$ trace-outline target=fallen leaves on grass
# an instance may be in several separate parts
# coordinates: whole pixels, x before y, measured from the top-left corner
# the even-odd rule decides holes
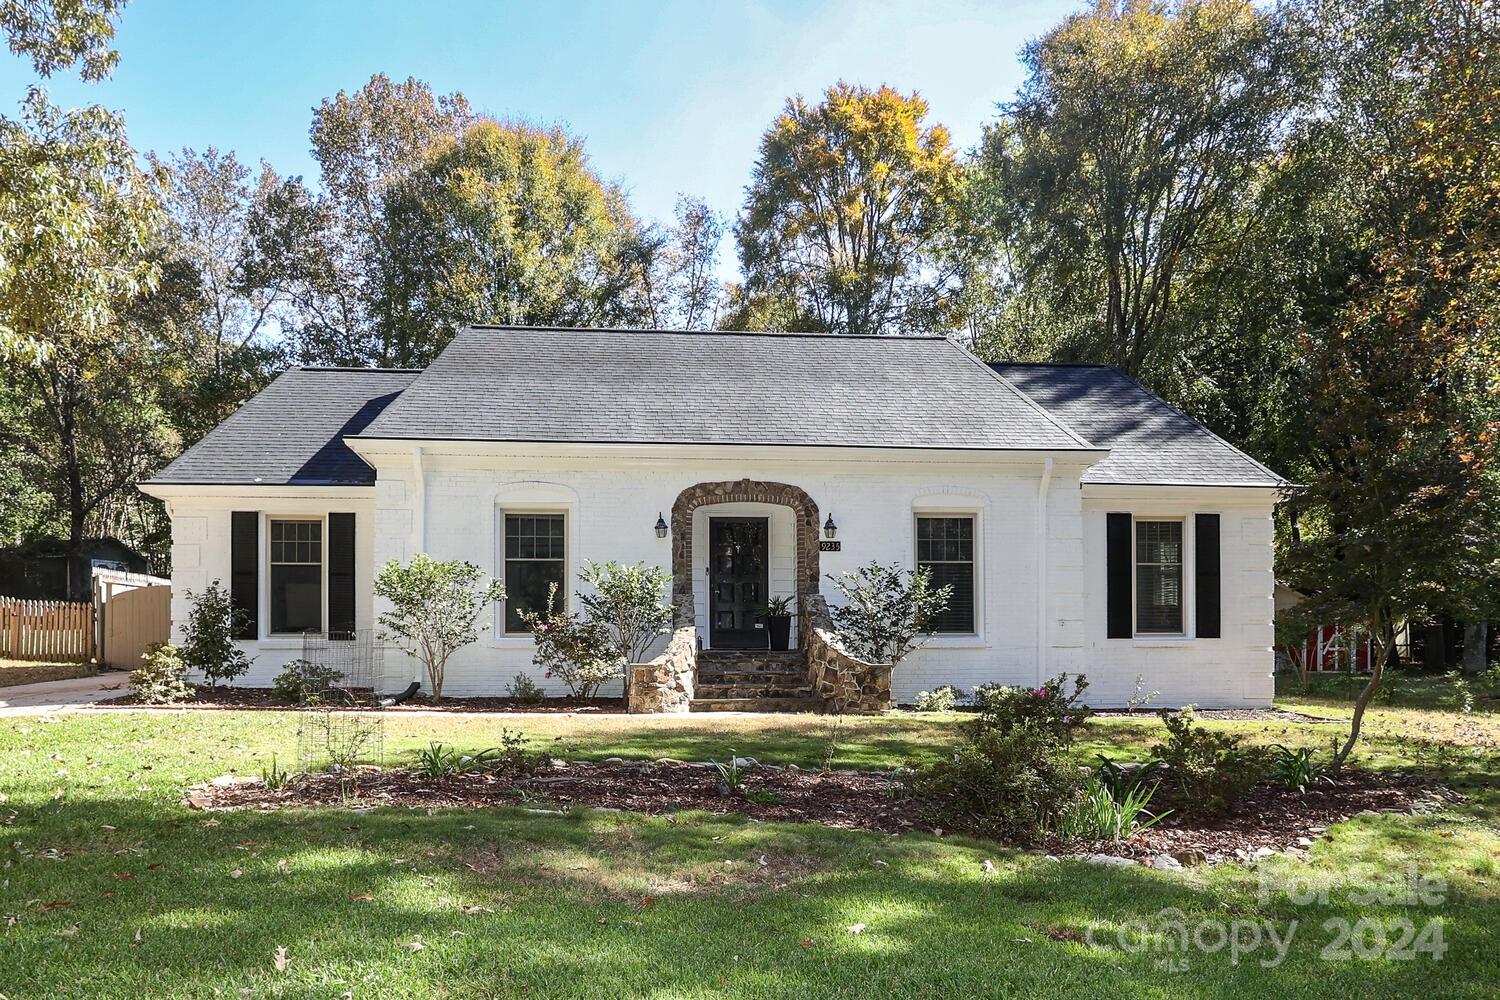
[[[278,945],[274,951],[272,960],[274,968],[279,972],[285,971],[289,963],[288,949],[284,946]]]
[[[353,901],[366,903],[373,902],[374,896],[369,893],[355,893],[350,895],[350,899]]]
[[[419,952],[425,949],[425,945],[421,942],[417,940],[403,943],[401,947],[413,953]]]

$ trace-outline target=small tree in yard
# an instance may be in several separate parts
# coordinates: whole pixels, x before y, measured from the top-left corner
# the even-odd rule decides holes
[[[830,607],[830,612],[840,637],[851,654],[867,662],[896,664],[928,640],[937,617],[947,609],[952,596],[952,585],[933,588],[929,571],[925,568],[914,571],[872,562],[856,571],[827,577],[844,599],[841,606]]]
[[[235,637],[240,634],[246,622],[246,615],[235,606],[229,591],[221,587],[219,580],[215,580],[200,593],[187,592],[190,608],[182,642],[178,648],[182,663],[190,670],[197,670],[212,687],[223,681],[230,681],[246,673],[252,661],[236,644]]]
[[[502,582],[486,578],[477,565],[460,560],[438,561],[421,552],[406,565],[393,561],[386,564],[375,582],[375,594],[391,603],[391,608],[377,618],[385,631],[384,638],[398,643],[404,651],[422,661],[431,687],[434,704],[441,701],[446,664],[455,651],[475,642],[488,626],[478,621],[488,606],[506,597]]]
[[[586,616],[607,630],[623,663],[640,662],[657,636],[666,632],[671,621],[671,609],[663,597],[671,577],[659,567],[639,563],[628,566],[612,562],[601,563],[589,562],[580,576],[581,581],[593,588],[593,592],[581,595],[579,601]]]

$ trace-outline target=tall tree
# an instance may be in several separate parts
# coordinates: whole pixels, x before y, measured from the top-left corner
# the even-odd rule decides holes
[[[98,106],[62,112],[33,88],[20,121],[0,120],[0,221],[0,244],[0,326],[37,348],[28,362],[5,366],[2,407],[9,417],[0,433],[6,451],[32,467],[65,513],[71,549],[77,552],[92,516],[151,469],[161,446],[158,413],[125,375],[144,362],[139,343],[121,342],[121,305],[154,287],[160,271],[149,253],[162,214],[125,138],[122,121]]]
[[[164,387],[175,426],[187,442],[194,441],[231,414],[239,404],[263,387],[282,358],[280,337],[291,306],[290,282],[281,271],[257,272],[250,266],[253,250],[249,227],[252,216],[276,190],[279,180],[268,167],[263,167],[259,184],[251,184],[249,169],[234,156],[211,147],[202,153],[187,149],[166,160],[150,157],[169,219],[162,236],[163,274],[158,291],[135,307],[134,314],[171,356],[172,376]]]
[[[484,322],[548,325],[598,325],[629,320],[625,299],[633,279],[624,254],[640,231],[619,189],[602,181],[590,166],[580,141],[559,129],[482,120],[456,138],[442,138],[433,145],[422,168],[401,185],[387,212],[398,249],[389,288],[400,290],[404,305],[420,328],[434,331],[419,362],[435,354],[455,329],[467,323]]]
[[[816,106],[794,96],[762,138],[746,200],[735,229],[744,276],[733,323],[824,330],[869,335],[945,330],[954,325],[958,275],[946,250],[962,176],[946,127],[925,122],[929,106],[918,94],[904,95],[887,86],[871,89],[840,82],[829,88]]]
[[[724,289],[716,274],[718,252],[725,230],[723,221],[703,200],[681,195],[676,202],[672,226],[646,225],[624,244],[622,253],[631,284],[626,307],[633,321],[649,327],[692,330],[714,328],[724,303]]]
[[[84,80],[96,81],[109,76],[118,61],[118,53],[111,48],[117,18],[126,0],[0,0],[0,29],[7,34],[10,51],[28,59],[39,76],[48,77],[58,70],[82,63],[80,74]]]
[[[1033,302],[1008,305],[1009,311],[1045,315],[1055,353],[1109,360],[1131,374],[1150,374],[1192,330],[1183,320],[1183,301],[1215,295],[1220,266],[1257,222],[1249,200],[1289,116],[1305,93],[1297,51],[1276,12],[1262,12],[1247,0],[1179,0],[1174,3],[1102,0],[1091,13],[1072,16],[1023,51],[1029,75],[1016,100],[986,133],[979,156],[976,183],[995,189],[996,197],[974,203],[995,213],[988,221],[998,242],[1008,247],[997,293],[1002,301],[1017,288]]]
[[[1356,742],[1365,708],[1379,687],[1396,623],[1441,614],[1478,622],[1500,613],[1500,311],[1500,71],[1491,56],[1500,40],[1500,14],[1477,2],[1369,4],[1356,1],[1337,4],[1324,22],[1340,33],[1354,27],[1363,44],[1339,47],[1329,105],[1304,138],[1307,157],[1346,165],[1340,204],[1357,221],[1340,261],[1343,280],[1316,301],[1328,302],[1329,322],[1305,328],[1298,341],[1307,366],[1308,487],[1290,505],[1297,538],[1283,555],[1283,570],[1304,582],[1312,595],[1305,612],[1320,621],[1362,623],[1375,646],[1374,671],[1356,703],[1352,732],[1337,756],[1345,760]],[[1363,163],[1366,169],[1347,173],[1349,163]]]
[[[262,173],[260,197],[249,224],[254,252],[246,268],[253,285],[283,288],[298,310],[287,331],[306,363],[394,366],[418,365],[435,353],[431,330],[413,314],[410,290],[401,283],[410,276],[390,203],[394,192],[418,170],[438,138],[457,138],[474,119],[464,95],[436,96],[427,83],[411,78],[399,83],[377,73],[359,90],[325,99],[315,111],[309,138],[321,171],[322,193],[311,192],[300,180]]]

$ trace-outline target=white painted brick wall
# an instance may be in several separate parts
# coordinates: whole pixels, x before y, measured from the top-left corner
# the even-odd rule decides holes
[[[422,477],[426,552],[439,559],[462,558],[500,574],[498,529],[500,509],[563,510],[569,515],[569,574],[574,579],[584,560],[643,561],[670,569],[670,539],[657,539],[653,528],[659,512],[669,519],[676,495],[695,483],[748,478],[799,485],[838,523],[842,552],[822,553],[822,573],[835,574],[875,560],[911,566],[914,560],[914,510],[971,510],[979,516],[980,635],[937,638],[897,667],[892,690],[899,702],[944,683],[967,688],[985,682],[1032,684],[1042,679],[1038,647],[1038,590],[1045,599],[1046,677],[1067,670],[1089,674],[1094,704],[1120,704],[1131,694],[1137,672],[1162,693],[1160,704],[1268,705],[1271,693],[1271,531],[1268,499],[1206,506],[1192,491],[1161,489],[1146,506],[1155,511],[1223,513],[1223,639],[1148,643],[1104,638],[1104,512],[1132,507],[1088,496],[1073,470],[1053,473],[1046,513],[1047,581],[1037,587],[1039,465],[970,465],[866,461],[599,459],[564,461],[428,455]],[[373,577],[384,562],[410,558],[419,544],[417,476],[410,454],[376,458],[380,480],[358,507],[350,500],[265,500],[261,507],[290,515],[354,509],[358,517],[357,611],[361,628],[374,623]],[[174,621],[180,622],[187,609],[184,593],[214,578],[229,582],[229,511],[255,508],[245,498],[174,500]],[[503,694],[516,673],[528,674],[552,695],[564,693],[561,684],[537,675],[530,639],[502,636],[497,606],[492,631],[450,661],[445,692],[453,696]],[[791,518],[784,508],[736,504],[700,509],[694,519],[694,591],[701,623],[706,610],[706,518],[710,514],[764,514],[771,518],[772,593],[792,592]],[[295,640],[271,638],[245,645],[258,658],[246,683],[266,684],[301,645]],[[387,654],[386,686],[395,689],[419,674],[419,665],[393,650]]]

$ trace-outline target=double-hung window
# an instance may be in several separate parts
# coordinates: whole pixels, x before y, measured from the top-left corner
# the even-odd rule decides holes
[[[323,525],[321,520],[285,520],[271,519],[270,524],[269,581],[270,632],[282,634],[321,631],[323,600]]]
[[[504,581],[506,592],[504,607],[504,631],[508,634],[526,634],[532,630],[520,615],[524,611],[545,612],[550,589],[555,585],[558,590],[553,609],[560,610],[565,606],[565,517],[561,514],[527,514],[504,515]]]
[[[1185,632],[1183,539],[1184,525],[1183,520],[1135,520],[1135,629],[1138,635],[1181,635]]]
[[[938,634],[976,634],[975,597],[975,519],[972,515],[956,516],[938,516],[918,515],[916,519],[916,561],[918,568],[929,571],[931,587],[951,586],[952,591],[947,607],[932,624],[932,631]]]

